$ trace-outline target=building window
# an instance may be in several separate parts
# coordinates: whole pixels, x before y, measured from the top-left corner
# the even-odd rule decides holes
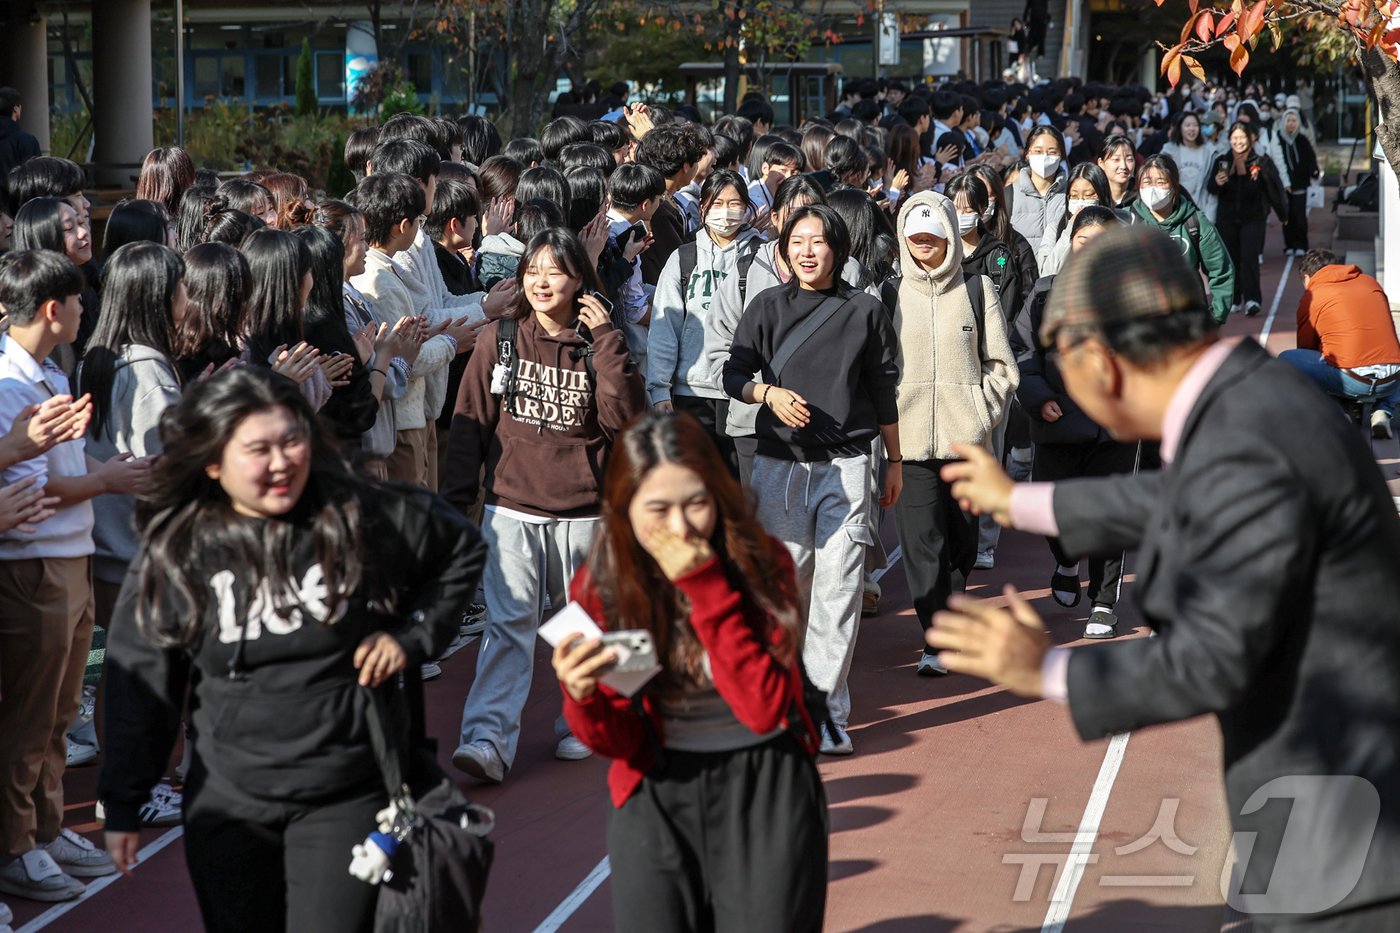
[[[413,51],[406,54],[406,76],[418,94],[429,95],[433,92],[432,82],[433,68],[432,54],[427,51]]]
[[[343,100],[345,96],[345,55],[343,49],[332,52],[323,52],[315,54],[317,95],[319,99]]]
[[[287,94],[283,83],[284,75],[285,57],[280,55],[275,56],[261,55],[255,59],[255,97],[260,98],[280,98]]]

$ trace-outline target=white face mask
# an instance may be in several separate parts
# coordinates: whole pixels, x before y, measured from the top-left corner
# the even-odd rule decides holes
[[[1086,207],[1098,205],[1097,199],[1068,199],[1068,209],[1071,217],[1075,216],[1081,210]]]
[[[729,237],[737,233],[744,223],[745,211],[741,209],[733,209],[715,208],[706,213],[705,224],[708,229],[715,234],[722,237]]]
[[[958,226],[960,234],[965,234],[975,228],[979,220],[979,215],[975,213],[958,213]]]
[[[986,210],[982,213],[981,218],[984,222],[990,223],[994,219],[996,211],[996,201],[990,201]]]
[[[1172,199],[1173,195],[1171,189],[1152,186],[1144,186],[1139,191],[1139,197],[1148,208],[1154,211],[1168,204]]]
[[[1031,169],[1035,174],[1043,178],[1052,178],[1056,173],[1060,165],[1060,157],[1055,155],[1033,154],[1028,157],[1028,162]]]

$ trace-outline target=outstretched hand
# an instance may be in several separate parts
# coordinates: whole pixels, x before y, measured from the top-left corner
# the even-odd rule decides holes
[[[962,509],[975,515],[987,514],[1004,527],[1011,526],[1010,503],[1014,483],[991,454],[982,448],[974,445],[954,444],[953,451],[961,460],[949,463],[941,469],[941,478],[952,485],[952,493]]]
[[[1051,643],[1042,621],[1036,612],[1014,587],[1007,585],[1003,591],[1009,603],[1005,608],[964,595],[950,596],[947,610],[935,614],[934,625],[925,635],[929,647],[943,649],[938,658],[949,671],[970,674],[1003,686],[1019,696],[1042,697],[1041,668]]]

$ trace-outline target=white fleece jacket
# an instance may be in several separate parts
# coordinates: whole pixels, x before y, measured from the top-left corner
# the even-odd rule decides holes
[[[899,424],[902,455],[912,461],[954,458],[953,443],[975,444],[990,449],[991,434],[1020,382],[994,284],[984,276],[979,276],[983,297],[983,313],[979,319],[972,306],[961,267],[963,243],[953,234],[942,264],[930,272],[922,271],[912,257],[903,233],[910,210],[932,204],[942,213],[946,230],[957,231],[957,215],[951,200],[929,190],[912,196],[902,207],[898,220],[902,277],[894,320],[900,343]],[[980,354],[979,331],[985,326],[986,356]]]

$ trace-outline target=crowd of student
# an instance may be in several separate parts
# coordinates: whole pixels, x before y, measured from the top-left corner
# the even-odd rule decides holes
[[[185,820],[190,868],[208,928],[236,930],[334,915],[337,929],[361,929],[374,896],[342,864],[385,800],[366,746],[360,693],[402,673],[412,695],[458,638],[483,635],[452,764],[480,781],[504,781],[515,760],[540,623],[573,597],[606,629],[649,629],[664,673],[637,703],[598,683],[614,654],[594,641],[561,643],[553,658],[566,698],[556,733],[558,758],[612,757],[614,885],[630,905],[618,929],[819,929],[825,874],[824,804],[810,753],[851,754],[849,674],[861,615],[878,611],[882,516],[893,511],[915,611],[925,630],[975,569],[994,566],[998,525],[962,511],[941,471],[968,444],[1046,480],[1134,471],[1153,451],[1118,442],[1075,405],[1036,334],[1057,272],[1098,233],[1129,223],[1161,228],[1198,273],[1202,314],[1258,313],[1258,260],[1268,210],[1288,219],[1288,250],[1306,250],[1305,190],[1318,171],[1297,108],[1288,107],[1261,136],[1265,104],[1063,82],[1033,87],[995,82],[914,89],[857,81],[831,118],[783,126],[758,96],[708,126],[691,109],[630,104],[593,121],[559,115],[536,138],[501,139],[490,121],[399,115],[351,135],[344,158],[359,183],[344,199],[318,196],[301,177],[269,168],[221,179],[175,148],[154,149],[95,245],[83,170],[63,158],[31,157],[10,171],[0,224],[0,469],[0,891],[44,901],[76,898],[88,879],[131,865],[139,825]],[[62,771],[98,756],[81,687],[94,625],[108,631],[100,801],[109,853],[63,827]],[[1089,560],[1089,637],[1113,638],[1121,560]],[[1400,368],[1376,338],[1344,374],[1386,407]],[[1053,598],[1071,607],[1081,602],[1080,566],[1051,538]],[[160,780],[184,724],[183,795]],[[1319,283],[1347,268],[1309,255],[1303,271]],[[658,840],[684,864],[659,864],[637,840]],[[792,902],[812,906],[807,921],[768,922]],[[947,674],[933,648],[922,648],[919,675]],[[250,882],[281,895],[255,904],[239,892]],[[807,704],[806,682],[826,695],[825,708]],[[1305,365],[1337,368],[1320,346]],[[326,878],[308,889],[292,873]]]

